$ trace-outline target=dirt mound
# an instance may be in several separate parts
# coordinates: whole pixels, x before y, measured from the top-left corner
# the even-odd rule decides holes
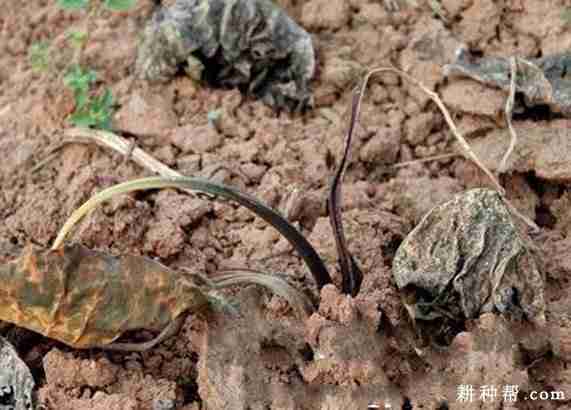
[[[397,65],[443,97],[460,128],[483,161],[494,171],[510,138],[502,117],[507,92],[466,79],[445,78],[443,67],[453,61],[460,44],[489,56],[521,55],[531,58],[565,50],[571,42],[571,31],[565,18],[569,2],[534,0],[473,1],[277,0],[291,17],[312,36],[317,71],[311,85],[315,109],[300,115],[277,113],[261,101],[243,96],[237,89],[214,89],[182,75],[160,86],[140,82],[131,87],[139,37],[158,2],[142,0],[129,12],[104,13],[96,20],[84,60],[99,73],[96,87],[110,86],[118,107],[112,124],[152,156],[186,175],[215,172],[214,179],[251,193],[287,216],[315,247],[328,266],[334,282],[317,294],[312,278],[289,244],[259,218],[233,204],[210,202],[171,191],[125,195],[102,206],[82,222],[72,241],[115,254],[147,255],[171,266],[211,274],[222,268],[245,266],[281,275],[319,301],[319,310],[302,322],[282,299],[254,287],[227,293],[239,307],[239,316],[188,317],[180,334],[145,353],[79,351],[7,324],[0,330],[16,347],[35,377],[40,403],[48,409],[185,409],[362,409],[371,408],[416,409],[562,409],[571,407],[571,275],[570,243],[568,120],[536,112],[513,120],[521,138],[501,181],[512,204],[542,227],[532,240],[543,277],[546,325],[541,329],[491,313],[468,319],[446,349],[424,344],[409,316],[392,276],[392,262],[398,246],[426,212],[466,189],[490,185],[483,173],[458,154],[424,162],[430,156],[453,153],[456,145],[439,111],[426,95],[391,73],[373,78],[364,100],[343,189],[343,219],[348,244],[365,277],[356,298],[340,294],[335,244],[326,214],[327,187],[342,150],[354,89],[367,68]],[[91,195],[117,182],[150,175],[127,158],[92,145],[67,144],[42,167],[31,171],[63,137],[67,118],[74,108],[74,96],[52,77],[33,71],[27,58],[30,45],[57,37],[83,17],[81,13],[60,10],[53,1],[36,0],[32,8],[6,4],[0,16],[0,150],[5,154],[0,164],[0,256],[5,261],[13,248],[30,242],[48,247],[68,215]],[[141,340],[153,338],[145,329],[135,336]]]

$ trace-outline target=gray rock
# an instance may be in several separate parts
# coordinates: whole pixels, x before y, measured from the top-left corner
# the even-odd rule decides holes
[[[153,401],[153,410],[174,410],[176,409],[176,405],[174,400],[166,399],[158,399]]]
[[[0,410],[33,410],[34,408],[32,393],[35,384],[30,371],[26,365],[19,357],[16,351],[6,339],[0,337]]]

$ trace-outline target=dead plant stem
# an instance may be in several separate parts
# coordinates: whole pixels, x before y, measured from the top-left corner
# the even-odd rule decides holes
[[[473,162],[488,176],[496,190],[501,196],[513,214],[522,220],[532,230],[536,232],[539,231],[539,227],[530,219],[517,210],[506,197],[505,189],[500,184],[496,177],[480,160],[471,148],[454,123],[448,110],[438,95],[438,94],[432,91],[425,86],[418,80],[403,71],[393,67],[383,67],[381,68],[373,69],[367,73],[363,82],[357,106],[357,116],[358,114],[367,84],[371,76],[378,73],[387,72],[393,72],[411,83],[416,85],[426,94],[430,97],[433,102],[437,105],[444,117],[446,122],[462,149],[465,157]],[[515,145],[514,138],[512,134],[512,145]],[[512,72],[512,82],[515,77]],[[507,155],[512,152],[508,149]]]
[[[391,168],[401,168],[419,163],[421,163],[435,161],[452,158],[460,155],[462,154],[456,153],[448,153],[446,154],[436,155],[418,159],[399,163],[392,165]]]
[[[511,75],[509,95],[506,101],[505,112],[506,120],[511,137],[510,144],[503,157],[498,168],[498,173],[500,174],[506,171],[507,166],[507,162],[514,150],[518,140],[517,134],[514,129],[511,121],[515,96],[515,90],[517,70],[517,63],[515,57],[510,57],[510,69]]]

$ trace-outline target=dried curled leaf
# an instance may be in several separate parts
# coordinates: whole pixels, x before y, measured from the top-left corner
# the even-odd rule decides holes
[[[211,280],[199,275],[178,273],[153,260],[144,257],[131,255],[116,257],[75,244],[48,251],[29,245],[19,258],[0,266],[0,279],[4,285],[0,288],[0,321],[6,321],[60,341],[76,348],[107,347],[125,332],[140,329],[163,331],[185,313],[199,313],[218,301],[223,309],[231,306],[208,292],[237,285],[257,284],[265,287],[285,298],[303,319],[312,313],[313,307],[306,297],[282,279],[254,271],[230,271]]]
[[[303,108],[311,104],[311,95],[307,86],[314,73],[315,61],[311,37],[271,0],[176,0],[172,6],[162,8],[155,14],[143,33],[143,39],[138,51],[136,71],[138,77],[151,81],[167,81],[177,73],[181,65],[186,65],[191,76],[202,76],[216,85],[238,87],[261,98],[271,106],[292,109]]]
[[[431,210],[401,244],[393,260],[393,275],[397,285],[404,294],[405,303],[413,319],[429,321],[436,319],[450,320],[457,323],[476,317],[485,312],[496,311],[527,319],[540,325],[545,321],[544,308],[543,280],[534,258],[512,220],[509,211],[498,193],[487,189],[474,189],[458,195],[453,199]]]
[[[3,285],[0,289],[0,319],[34,331],[77,348],[87,348],[106,345],[114,341],[126,331],[140,329],[161,330],[185,311],[197,312],[209,305],[207,297],[193,281],[191,276],[178,274],[158,262],[139,256],[126,256],[116,257],[75,244],[55,250],[46,251],[32,246],[27,247],[19,258],[0,266],[0,279]]]

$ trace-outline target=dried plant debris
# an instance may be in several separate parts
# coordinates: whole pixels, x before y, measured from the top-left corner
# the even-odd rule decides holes
[[[535,59],[516,57],[516,92],[523,94],[523,101],[516,101],[514,112],[522,112],[527,108],[539,105],[548,105],[552,112],[560,113],[567,117],[571,117],[571,79],[566,75],[571,68],[571,54],[562,53]],[[498,87],[509,92],[511,79],[510,70],[510,57],[492,57],[482,58],[476,61],[464,47],[458,50],[455,63],[445,66],[445,75],[455,75],[466,76],[487,85]]]
[[[19,357],[16,351],[6,339],[0,337],[0,410],[29,410],[34,409],[32,393],[35,384],[29,369],[23,361]]]
[[[311,302],[285,281],[273,276],[254,271],[226,272],[211,280],[197,273],[183,273],[175,271],[149,258],[131,255],[117,257],[103,252],[91,250],[77,243],[48,250],[30,245],[25,248],[20,257],[0,266],[0,320],[31,330],[76,348],[101,348],[128,351],[145,351],[177,333],[187,314],[197,314],[210,308],[234,314],[233,306],[215,292],[231,286],[257,284],[273,291],[291,303],[296,312],[305,318],[312,313]],[[144,329],[161,333],[150,342],[134,343],[114,342],[125,332]]]
[[[331,227],[334,234],[342,279],[342,291],[354,297],[359,293],[360,288],[363,278],[363,274],[357,262],[347,247],[341,214],[341,200],[342,196],[341,192],[343,176],[350,161],[350,152],[351,144],[360,108],[360,104],[362,97],[362,92],[355,92],[353,98],[351,116],[343,153],[337,169],[331,182],[329,189],[329,194],[327,202]],[[362,86],[364,91],[366,83]]]
[[[293,110],[303,109],[311,105],[311,95],[308,84],[314,73],[315,61],[311,37],[271,0],[176,0],[172,6],[159,9],[145,29],[136,62],[136,73],[138,77],[154,82],[168,81],[183,66],[192,78],[205,79],[214,84],[222,86],[239,87],[245,92],[261,98],[271,106]]]
[[[71,245],[55,250],[47,251],[34,246],[28,246],[19,258],[0,266],[0,275],[3,285],[0,289],[0,319],[34,331],[77,348],[85,348],[101,346],[111,343],[126,331],[140,329],[161,330],[185,311],[197,312],[208,305],[208,299],[192,276],[176,274],[165,266],[150,259],[136,256],[115,257],[101,252],[90,250],[80,245]]]
[[[497,192],[486,189],[474,189],[458,195],[453,199],[431,210],[401,244],[393,260],[393,273],[397,286],[403,293],[403,300],[414,321],[436,321],[443,324],[441,331],[451,327],[461,328],[462,323],[467,319],[477,318],[482,313],[495,311],[506,314],[513,319],[527,319],[539,326],[545,322],[544,311],[543,280],[533,256],[513,222],[507,207]]]

